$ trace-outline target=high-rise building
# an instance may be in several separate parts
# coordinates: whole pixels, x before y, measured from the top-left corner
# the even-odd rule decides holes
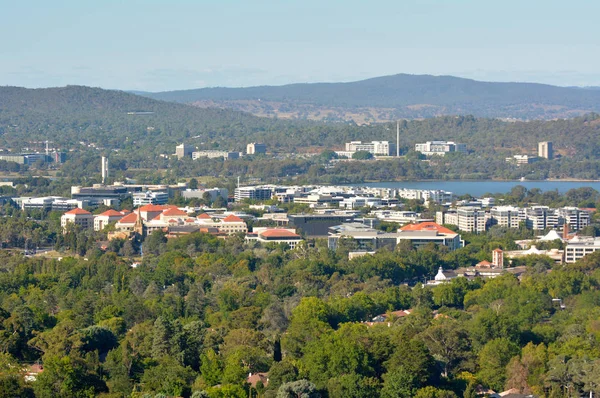
[[[539,142],[538,145],[538,157],[549,159],[553,159],[553,146],[552,142],[548,141],[544,141],[546,142]]]
[[[248,143],[246,152],[248,155],[261,154],[265,154],[266,152],[266,145],[261,143]]]
[[[193,152],[195,148],[184,143],[181,144],[177,146],[176,147],[176,153],[175,153],[178,159],[181,159],[185,157],[191,157]]]

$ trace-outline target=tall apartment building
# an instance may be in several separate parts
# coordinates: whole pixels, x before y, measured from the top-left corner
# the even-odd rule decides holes
[[[261,143],[248,143],[246,152],[248,155],[259,154],[265,154],[266,152],[266,145]]]
[[[466,144],[458,143],[451,141],[429,141],[425,143],[419,143],[415,145],[415,151],[420,152],[423,154],[428,156],[433,155],[439,155],[443,156],[447,153],[454,152],[466,153],[467,149]]]
[[[557,209],[558,217],[558,223],[562,225],[569,224],[569,230],[579,230],[589,225],[590,223],[590,214],[587,210],[582,210],[576,207],[565,207]]]
[[[547,142],[539,142],[538,145],[538,157],[543,158],[549,159],[553,159],[553,143],[549,141],[545,141]]]
[[[511,228],[518,228],[521,221],[525,221],[525,215],[523,210],[517,207],[509,206],[496,206],[491,209],[490,212],[491,223],[495,225]]]
[[[176,146],[176,151],[175,153],[178,159],[181,159],[185,157],[192,157],[192,152],[193,152],[195,148],[184,143],[181,144]]]
[[[462,207],[457,209],[458,223],[459,230],[467,232],[473,232],[477,233],[486,231],[487,217],[485,211],[481,209],[470,207]]]
[[[396,145],[387,141],[376,141],[368,142],[356,141],[352,141],[345,144],[346,152],[352,152],[365,151],[370,153],[374,155],[387,156],[391,156],[395,155],[396,149]]]
[[[546,206],[533,206],[525,209],[526,224],[527,228],[537,230],[543,230],[547,228],[556,228],[559,224],[559,219],[558,214],[555,209],[551,209]]]

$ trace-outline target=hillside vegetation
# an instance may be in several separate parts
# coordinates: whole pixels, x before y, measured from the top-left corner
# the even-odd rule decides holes
[[[577,116],[600,109],[600,91],[529,83],[508,83],[484,82],[448,76],[415,75],[399,74],[346,83],[293,84],[280,86],[263,86],[243,88],[210,88],[154,93],[140,93],[156,99],[195,104],[203,107],[208,105],[247,111],[260,115],[289,118],[328,120],[350,120],[366,122],[388,121],[400,118],[420,118],[444,115],[471,114],[482,117],[529,119],[548,119]]]

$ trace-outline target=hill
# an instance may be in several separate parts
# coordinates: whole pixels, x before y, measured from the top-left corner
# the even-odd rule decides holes
[[[214,106],[246,111],[262,116],[340,121],[351,120],[362,123],[394,120],[400,118],[413,119],[444,115],[464,115],[469,114],[481,117],[529,119],[548,119],[578,116],[600,110],[600,91],[531,83],[508,83],[484,82],[448,76],[415,75],[399,74],[346,83],[293,84],[280,86],[263,86],[243,88],[210,88],[152,93],[138,93],[156,99],[193,104],[201,107]]]

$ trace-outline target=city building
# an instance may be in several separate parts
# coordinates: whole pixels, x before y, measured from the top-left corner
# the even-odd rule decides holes
[[[383,206],[381,198],[373,197],[365,197],[357,196],[355,197],[345,198],[339,202],[339,207],[347,209],[358,209],[366,207],[381,207]]]
[[[429,200],[439,204],[452,201],[453,196],[452,192],[445,191],[441,190],[429,190],[407,189],[401,189],[397,191],[397,195],[401,198],[411,200],[421,200],[428,204]]]
[[[510,206],[495,206],[490,211],[490,221],[491,225],[497,225],[510,228],[519,228],[520,223],[525,220],[525,215],[521,208]]]
[[[580,209],[576,207],[565,207],[557,209],[558,215],[558,224],[563,225],[568,224],[568,228],[572,230],[580,230],[589,225],[590,223],[590,212],[586,210]]]
[[[376,156],[394,156],[396,153],[396,145],[388,141],[374,141],[368,142],[356,141],[352,141],[345,144],[345,151],[340,151],[346,156],[351,157],[353,153],[357,152],[362,151],[368,152]]]
[[[246,187],[240,187],[236,188],[234,194],[235,202],[238,203],[246,199],[251,200],[255,200],[259,201],[266,200],[270,200],[273,195],[273,189],[269,187],[251,186]]]
[[[565,247],[565,263],[573,263],[594,252],[600,250],[600,238],[588,237],[581,237],[577,236],[572,239],[568,241]]]
[[[506,158],[506,162],[512,163],[516,163],[517,165],[530,164],[535,162],[538,161],[538,157],[529,155],[513,155],[515,156]]]
[[[94,222],[93,215],[88,211],[78,208],[65,212],[61,217],[61,227],[65,232],[68,224],[73,224],[82,228],[83,229],[90,229],[94,227]]]
[[[296,230],[307,238],[326,238],[329,234],[329,228],[338,225],[354,221],[354,216],[346,214],[297,214],[295,215],[288,215],[288,225],[296,229]]]
[[[226,160],[230,160],[237,159],[241,156],[239,152],[226,151],[220,150],[203,150],[199,151],[192,152],[192,159],[196,160],[200,158],[206,158],[213,159],[222,158]]]
[[[492,263],[494,267],[499,268],[504,268],[504,254],[502,250],[498,248],[492,251]]]
[[[333,250],[337,249],[340,239],[350,239],[354,241],[359,251],[371,251],[386,247],[392,250],[403,240],[410,241],[413,246],[418,248],[432,243],[445,246],[452,251],[464,246],[459,234],[435,223],[431,222],[424,222],[419,224],[409,224],[401,228],[396,232],[386,232],[372,228],[360,223],[347,223],[335,226],[329,228],[328,243],[328,247]]]
[[[229,192],[227,188],[212,188],[208,189],[187,189],[181,192],[182,197],[186,199],[197,198],[204,198],[206,194],[209,196],[211,201],[215,201],[219,195],[220,196],[227,200]]]
[[[294,229],[282,228],[255,228],[252,233],[247,234],[245,239],[247,242],[254,241],[264,244],[272,243],[279,244],[287,244],[293,250],[299,243],[303,241],[302,237],[296,233]]]
[[[167,192],[157,192],[145,191],[147,192],[133,193],[133,206],[156,205],[163,205],[168,202],[169,196]]]
[[[539,142],[538,145],[538,157],[548,159],[553,159],[553,143],[549,141],[544,141],[546,142]]]
[[[98,215],[94,216],[94,231],[101,231],[109,224],[114,222],[115,223],[120,220],[130,212],[126,211],[117,211],[112,209],[102,213]]]
[[[261,154],[265,154],[266,152],[266,145],[261,143],[248,143],[246,152],[248,155]]]
[[[181,144],[176,146],[176,152],[175,154],[179,160],[180,159],[187,157],[192,157],[192,153],[194,152],[195,148],[184,143]]]
[[[448,153],[454,152],[467,153],[467,149],[466,144],[456,143],[452,141],[429,141],[425,143],[419,143],[415,145],[415,151],[420,152],[425,155],[429,156],[434,155],[438,155],[442,156]]]
[[[558,216],[557,212],[553,209],[551,209],[547,206],[533,206],[525,209],[525,217],[526,227],[530,229],[539,230],[543,230],[547,228],[556,228],[559,224]]]

